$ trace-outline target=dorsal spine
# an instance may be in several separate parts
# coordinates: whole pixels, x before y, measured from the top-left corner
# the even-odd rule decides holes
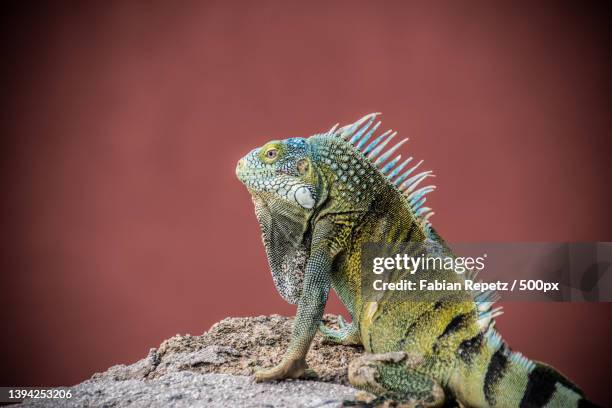
[[[363,117],[354,123],[340,128],[336,125],[326,134],[340,138],[361,152],[399,192],[405,196],[412,211],[427,236],[431,235],[431,225],[429,219],[434,213],[431,208],[424,206],[427,194],[435,190],[436,185],[429,185],[417,189],[420,183],[427,178],[434,176],[432,171],[425,171],[412,175],[424,161],[420,161],[407,170],[403,169],[413,158],[409,158],[399,164],[402,156],[400,154],[389,160],[403,144],[407,142],[409,138],[404,138],[396,143],[391,145],[385,150],[389,143],[398,133],[391,130],[386,131],[368,143],[381,124],[380,120],[373,125],[379,113],[372,113]]]

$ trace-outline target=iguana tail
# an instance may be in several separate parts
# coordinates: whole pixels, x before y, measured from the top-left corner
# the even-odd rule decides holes
[[[458,351],[460,366],[456,373],[451,376],[449,385],[459,399],[470,406],[489,407],[597,407],[592,403],[586,400],[582,391],[565,377],[553,368],[545,364],[529,360],[521,354],[510,349],[492,327],[485,332],[462,343]]]

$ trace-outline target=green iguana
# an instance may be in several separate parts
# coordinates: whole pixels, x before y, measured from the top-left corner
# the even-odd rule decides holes
[[[424,206],[426,196],[435,186],[418,187],[420,183],[431,175],[431,171],[416,172],[422,162],[405,169],[412,157],[400,163],[401,156],[392,157],[406,139],[385,150],[397,132],[387,131],[372,139],[380,124],[373,113],[345,127],[335,126],[327,132],[307,137],[273,141],[253,150],[238,162],[236,174],[251,192],[275,286],[285,300],[298,305],[290,345],[281,362],[276,367],[255,372],[256,381],[263,381],[302,377],[306,368],[305,356],[318,329],[328,341],[344,344],[362,344],[367,354],[349,364],[349,380],[354,386],[381,396],[388,396],[417,406],[440,407],[447,398],[454,398],[466,406],[485,407],[585,407],[594,405],[586,400],[581,390],[550,366],[530,360],[519,353],[510,350],[494,328],[494,319],[501,311],[493,307],[495,295],[489,292],[478,295],[470,293],[439,295],[435,301],[419,301],[384,298],[378,301],[363,298],[361,288],[361,267],[362,245],[369,242],[431,242],[446,246],[429,222],[432,210]],[[352,317],[351,324],[340,320],[338,331],[322,325],[322,316],[330,288],[334,289]],[[434,271],[438,276],[450,281],[464,278],[452,271]]]

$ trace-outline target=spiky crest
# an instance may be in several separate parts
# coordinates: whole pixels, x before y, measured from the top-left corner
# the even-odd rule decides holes
[[[530,360],[521,353],[516,351],[512,351],[504,342],[501,336],[495,329],[492,325],[486,329],[485,334],[489,345],[492,349],[496,350],[501,349],[511,362],[523,368],[529,372],[535,368],[536,364]]]
[[[481,291],[475,290],[471,292],[472,297],[477,304],[478,318],[478,324],[482,331],[486,331],[492,329],[495,324],[495,318],[503,313],[503,307],[501,306],[494,307],[501,297],[497,291],[493,290]],[[467,272],[464,276],[465,279],[481,282],[483,281],[478,278],[478,271],[474,269]]]
[[[431,224],[429,219],[434,213],[432,209],[423,205],[426,201],[426,195],[435,189],[436,185],[430,185],[417,189],[418,185],[426,178],[434,176],[431,171],[424,171],[409,177],[422,163],[422,161],[404,171],[404,168],[413,158],[411,157],[399,164],[402,157],[401,153],[389,160],[404,143],[408,141],[406,137],[385,149],[389,143],[398,133],[391,130],[387,130],[368,143],[381,124],[381,120],[374,124],[376,117],[381,113],[372,113],[363,117],[354,123],[343,127],[338,128],[338,123],[326,133],[341,138],[363,153],[366,158],[405,196],[413,213],[427,236],[431,235]]]
[[[354,123],[340,128],[338,123],[328,131],[328,135],[339,137],[363,153],[366,158],[405,196],[413,213],[418,220],[426,235],[434,240],[429,219],[434,213],[431,208],[425,207],[426,195],[436,189],[435,184],[417,188],[422,181],[429,177],[434,177],[433,171],[422,171],[412,175],[422,165],[423,159],[405,171],[404,167],[413,160],[412,156],[400,163],[402,157],[400,153],[391,160],[387,160],[409,139],[405,138],[392,145],[383,153],[384,149],[398,133],[388,129],[370,142],[371,138],[381,125],[381,120],[374,124],[376,119],[381,113],[376,112],[366,115]],[[503,313],[502,307],[493,307],[500,297],[496,291],[476,291],[471,294],[478,308],[478,324],[482,331],[494,333],[495,318]],[[468,272],[464,278],[476,280],[476,272]]]

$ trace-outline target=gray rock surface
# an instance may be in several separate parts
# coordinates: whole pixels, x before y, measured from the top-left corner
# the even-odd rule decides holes
[[[318,334],[313,343],[307,361],[317,375],[312,379],[259,384],[253,382],[251,375],[258,367],[270,367],[279,362],[288,344],[292,322],[290,318],[275,315],[250,318],[227,318],[217,323],[201,336],[177,335],[165,341],[157,348],[151,349],[147,357],[131,365],[116,365],[101,373],[97,373],[82,383],[70,388],[73,398],[64,400],[29,400],[23,403],[28,407],[249,407],[333,407],[342,406],[344,400],[353,401],[356,390],[348,386],[347,367],[351,360],[362,353],[362,348],[324,344]],[[334,316],[325,316],[327,323],[333,326],[336,322]]]
[[[354,389],[343,385],[313,381],[286,381],[275,383],[254,383],[250,377],[227,374],[207,374],[181,371],[168,373],[153,379],[144,381],[135,379],[117,380],[107,377],[87,381],[71,388],[74,397],[68,400],[44,400],[28,401],[24,406],[33,407],[172,407],[178,408],[187,407],[340,407],[344,400],[352,400],[355,393]]]

